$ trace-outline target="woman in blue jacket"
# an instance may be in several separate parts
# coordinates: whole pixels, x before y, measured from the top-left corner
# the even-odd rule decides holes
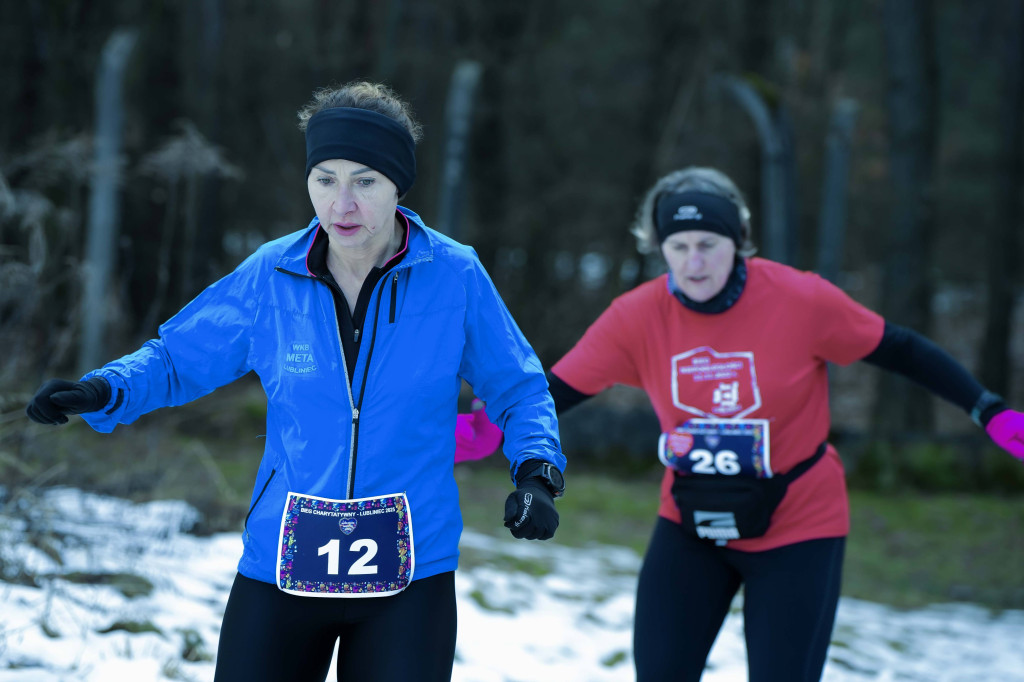
[[[190,402],[252,371],[258,375],[268,398],[266,445],[243,530],[244,547],[222,625],[215,680],[323,680],[337,640],[339,680],[450,680],[456,640],[454,576],[462,523],[453,471],[457,398],[464,378],[502,431],[516,489],[505,502],[505,524],[517,538],[550,539],[559,521],[552,500],[561,493],[563,464],[553,404],[539,360],[513,320],[473,250],[426,227],[416,213],[397,205],[416,179],[415,144],[421,133],[406,104],[384,85],[357,82],[318,91],[298,115],[306,140],[307,189],[317,215],[306,228],[263,245],[233,272],[209,287],[160,328],[158,338],[74,382],[52,379],[36,393],[26,412],[37,423],[66,423],[68,414],[80,414],[97,431],[108,432],[156,408]]]

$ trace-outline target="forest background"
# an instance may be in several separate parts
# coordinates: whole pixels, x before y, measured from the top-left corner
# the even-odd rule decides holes
[[[316,88],[359,78],[385,81],[409,101],[425,127],[416,185],[403,202],[431,225],[474,247],[546,368],[566,352],[612,298],[664,270],[660,257],[638,255],[628,227],[642,193],[664,172],[688,165],[716,166],[731,175],[747,193],[761,254],[827,276],[860,302],[932,338],[1018,408],[1024,405],[1024,313],[1019,262],[1024,252],[1024,4],[1019,0],[749,0],[429,1],[26,0],[0,5],[0,471],[7,485],[76,484],[130,497],[174,490],[202,506],[213,529],[237,525],[258,457],[264,405],[256,383],[248,379],[180,411],[162,411],[111,437],[99,438],[80,425],[61,431],[29,425],[22,409],[36,387],[51,376],[71,377],[140,346],[168,316],[265,241],[304,227],[313,215],[303,183],[304,145],[295,114]],[[972,494],[1021,501],[1024,467],[992,446],[965,414],[904,381],[861,364],[832,370],[834,434],[854,488],[877,494]],[[644,478],[656,471],[657,421],[640,391],[617,388],[564,416],[562,438],[574,472]],[[500,467],[500,456],[480,466]]]

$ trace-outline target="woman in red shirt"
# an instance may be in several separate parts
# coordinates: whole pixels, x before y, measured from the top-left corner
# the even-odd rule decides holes
[[[663,430],[658,454],[666,465],[658,518],[639,577],[634,628],[634,655],[638,681],[698,680],[735,594],[744,586],[744,618],[750,681],[806,682],[820,679],[835,617],[849,516],[843,466],[834,448],[826,442],[829,426],[827,362],[844,365],[861,360],[901,373],[962,408],[1003,448],[1024,460],[1024,414],[1009,410],[1001,398],[985,390],[958,362],[922,336],[884,320],[817,275],[753,256],[749,210],[741,193],[729,177],[711,168],[686,168],[660,178],[643,199],[633,229],[642,250],[661,250],[670,271],[618,297],[550,372],[551,391],[559,413],[617,383],[642,388],[650,398]]]

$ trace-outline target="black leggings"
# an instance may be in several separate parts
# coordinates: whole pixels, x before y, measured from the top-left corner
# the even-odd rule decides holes
[[[413,581],[405,591],[393,596],[373,598],[326,598],[297,596],[282,592],[275,585],[236,575],[225,610],[218,648],[215,682],[323,682],[328,672],[335,643],[339,640],[338,681],[406,682],[412,680],[447,682],[451,679],[456,639],[456,604],[453,571]]]
[[[639,576],[634,629],[634,655],[638,682],[664,681],[695,682],[701,678],[706,660],[741,583],[744,587],[743,613],[750,682],[818,682],[823,671],[839,597],[845,537],[811,540],[761,552],[744,552],[716,546],[693,537],[676,524],[659,517]]]

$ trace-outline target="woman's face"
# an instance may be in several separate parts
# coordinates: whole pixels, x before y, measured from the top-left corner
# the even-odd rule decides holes
[[[307,181],[309,196],[322,226],[328,236],[331,248],[337,251],[363,251],[371,253],[386,247],[393,233],[398,198],[396,185],[385,176],[361,163],[340,159],[321,161],[313,167]]]
[[[704,302],[712,298],[724,288],[733,267],[736,253],[736,246],[732,239],[714,232],[694,230],[689,230],[670,234],[662,244],[661,250],[680,290],[690,299],[697,302]]]

